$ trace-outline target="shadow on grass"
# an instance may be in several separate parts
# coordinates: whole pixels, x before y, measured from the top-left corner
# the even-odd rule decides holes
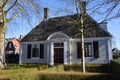
[[[39,76],[39,80],[120,80],[120,74],[98,74],[100,75],[96,74],[92,75],[90,74],[89,76],[89,72],[86,76],[86,74],[66,74],[62,73],[62,74],[57,73],[59,74],[54,73],[52,74],[40,74]]]

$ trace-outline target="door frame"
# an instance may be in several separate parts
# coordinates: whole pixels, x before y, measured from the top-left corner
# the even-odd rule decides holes
[[[57,64],[64,64],[64,42],[54,42],[54,46],[53,50],[57,49],[61,49],[62,47],[63,51],[62,49],[63,57],[62,55],[63,61],[62,59],[63,63],[55,63],[55,59],[54,60],[54,63]],[[55,58],[55,51],[54,52],[54,58]]]
[[[67,46],[68,42],[69,41],[63,40],[65,41],[54,41],[56,42],[51,41],[50,44],[51,48],[50,49],[50,65],[53,66],[54,64],[54,45],[56,43],[62,43],[64,45],[61,47],[55,47],[56,48],[63,48],[63,64],[68,64],[67,60],[68,48],[68,44]]]

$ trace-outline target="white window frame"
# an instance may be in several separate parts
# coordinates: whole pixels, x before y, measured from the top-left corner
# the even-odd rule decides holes
[[[89,43],[90,42],[92,46],[92,57],[85,57],[88,58],[94,58],[94,51],[93,47],[94,49],[93,45],[93,41],[86,41],[83,43]],[[85,50],[85,49],[84,48],[84,50]]]
[[[40,46],[39,45],[41,44],[32,44],[31,53],[31,59],[39,59],[39,55],[38,57],[34,57],[32,56],[33,52],[34,45],[38,45],[37,46],[39,53],[38,53],[40,56]]]

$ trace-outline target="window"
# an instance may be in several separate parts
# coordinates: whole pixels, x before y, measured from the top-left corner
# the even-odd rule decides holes
[[[12,42],[9,43],[9,48],[12,48]]]
[[[99,58],[99,50],[98,41],[94,41],[92,42],[85,42],[84,47],[85,53],[85,57],[90,57]],[[78,58],[82,58],[82,53],[81,42],[77,42],[77,56]]]
[[[63,43],[54,43],[54,47],[63,47]]]
[[[35,58],[39,57],[39,45],[35,44],[33,45],[32,46],[32,57]]]
[[[27,56],[28,60],[30,58],[38,58],[43,59],[44,57],[44,44],[35,44],[31,45],[33,44],[28,44],[27,52]]]
[[[85,50],[85,57],[92,57],[92,43],[90,42],[86,42],[84,46]]]

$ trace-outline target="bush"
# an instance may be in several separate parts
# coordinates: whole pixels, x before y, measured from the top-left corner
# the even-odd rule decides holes
[[[19,63],[19,54],[6,54],[6,62],[9,63]]]
[[[110,72],[110,66],[106,64],[107,65],[103,64],[105,65],[99,65],[91,64],[87,64],[86,67],[86,71],[89,72]],[[64,68],[65,71],[75,71],[82,72],[82,66],[80,65],[65,65]]]
[[[47,70],[46,68],[46,71],[55,72],[60,72],[64,71],[64,65],[62,64],[59,64],[55,65],[51,67],[50,66]]]
[[[112,60],[110,65],[111,67],[112,72],[119,73],[120,73],[120,60]]]
[[[100,74],[96,73],[98,74],[94,73],[95,74],[91,73],[85,73],[87,74],[78,73],[67,73],[61,72],[63,73],[33,73],[23,74],[25,73],[21,74],[13,75],[5,76],[8,78],[0,78],[1,80],[5,80],[3,79],[8,80],[115,80],[113,79],[118,80],[120,79],[120,75],[118,74]]]
[[[48,65],[42,64],[8,64],[7,70],[8,69],[17,69],[30,68],[37,68],[39,70],[47,69],[48,67]]]
[[[61,74],[57,73],[59,74],[55,73],[50,73],[52,74],[39,74],[38,77],[39,75],[39,80],[115,80],[113,79],[118,80],[120,79],[120,76],[117,74],[88,74],[90,73],[82,74],[68,73],[69,74],[65,73],[59,73]]]
[[[120,59],[120,54],[115,54],[114,56],[113,54],[113,59]]]
[[[64,65],[64,70],[67,71],[76,71],[81,72],[82,70],[82,66],[80,65],[75,64],[73,65]]]

